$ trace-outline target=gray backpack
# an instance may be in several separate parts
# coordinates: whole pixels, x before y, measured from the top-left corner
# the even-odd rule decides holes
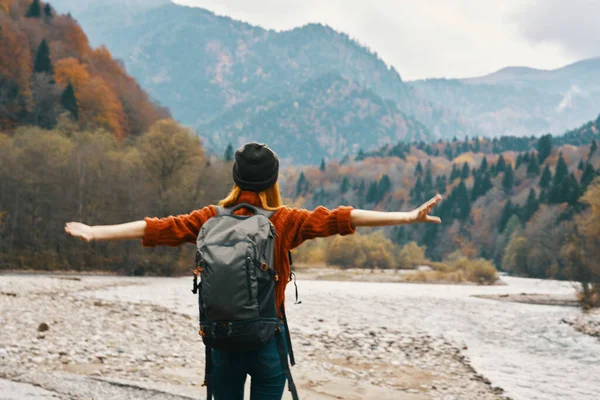
[[[273,213],[244,203],[231,208],[217,207],[217,215],[211,218],[202,226],[197,239],[196,268],[194,272],[194,283],[192,292],[198,294],[200,333],[205,344],[206,352],[205,383],[207,387],[207,400],[212,398],[211,366],[212,362],[212,348],[224,351],[247,351],[256,349],[266,344],[275,336],[283,368],[288,380],[289,389],[292,393],[294,400],[298,398],[289,368],[283,335],[279,327],[279,310],[283,315],[287,344],[291,365],[295,363],[284,309],[277,310],[275,295],[275,284],[281,279],[276,272],[274,264],[274,239],[277,234],[269,219]],[[254,215],[246,216],[233,215],[234,212],[243,208],[251,209]]]

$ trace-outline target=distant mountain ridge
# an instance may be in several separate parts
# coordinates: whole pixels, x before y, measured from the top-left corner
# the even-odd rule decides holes
[[[277,113],[268,103],[274,97],[292,99],[307,82],[322,82],[321,77],[337,74],[381,98],[377,102],[392,102],[399,113],[420,122],[429,133],[426,137],[430,140],[469,136],[534,135],[562,131],[581,124],[598,115],[600,67],[596,61],[588,60],[554,71],[542,71],[524,67],[510,67],[482,77],[466,79],[440,79],[405,82],[397,70],[388,66],[373,52],[341,33],[321,24],[312,24],[282,32],[268,30],[213,13],[208,10],[177,5],[165,0],[142,2],[138,0],[91,0],[85,10],[80,4],[74,7],[74,15],[86,29],[93,44],[105,43],[114,55],[123,60],[128,70],[153,97],[169,108],[176,119],[197,129],[214,151],[222,152],[225,140],[239,146],[250,135],[267,138],[293,136],[296,128],[289,125],[289,116]],[[314,149],[315,157],[352,155],[353,149],[364,144],[347,140],[348,146],[342,150],[324,141]],[[363,126],[360,138],[376,145],[390,139],[378,125]],[[302,116],[306,130],[324,121],[314,110]],[[57,0],[53,4],[62,12],[79,3],[74,0]],[[237,128],[223,119],[234,109],[244,113],[235,117]],[[404,140],[409,141],[422,133],[407,129]],[[271,112],[257,112],[262,101]],[[343,121],[329,121],[332,126],[343,126]],[[306,131],[306,137],[319,136],[316,132]],[[258,133],[259,126],[272,131]],[[268,115],[273,121],[258,121]],[[283,155],[289,155],[287,149],[279,148]],[[358,99],[343,99],[348,104]]]
[[[337,74],[371,91],[383,101],[390,100],[398,108],[397,112],[416,118],[431,132],[429,138],[469,134],[475,132],[461,118],[421,97],[403,82],[399,73],[385,64],[377,55],[348,37],[322,24],[311,24],[284,32],[275,32],[217,15],[207,10],[160,2],[156,5],[134,8],[129,1],[123,9],[93,2],[94,8],[74,15],[90,33],[92,43],[104,42],[115,56],[123,59],[128,70],[155,98],[168,107],[179,121],[196,127],[204,135],[204,127],[218,120],[234,106],[254,101],[259,103],[274,95],[288,97],[304,84],[332,73]],[[225,133],[234,145],[240,144],[249,132],[234,130]],[[285,135],[284,115],[271,115],[279,129],[264,135]],[[363,137],[369,137],[374,144],[387,140],[372,133],[382,131],[374,126],[361,132]],[[326,146],[314,151],[320,157],[339,152]],[[54,5],[66,12],[73,1],[59,0]],[[350,143],[345,152],[350,153],[355,146],[363,143]],[[256,118],[253,113],[241,118],[247,122]],[[412,140],[413,134],[409,132],[405,140]],[[339,121],[333,121],[332,125],[339,125]]]
[[[507,67],[485,76],[463,79],[432,79],[415,81],[407,83],[423,96],[442,107],[457,111],[488,136],[507,135],[537,135],[550,132],[561,132],[595,117],[600,109],[600,58],[580,61],[555,70],[542,70],[526,67]]]

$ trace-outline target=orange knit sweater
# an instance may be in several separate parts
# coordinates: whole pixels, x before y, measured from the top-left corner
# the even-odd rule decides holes
[[[297,208],[283,207],[275,212],[270,219],[276,231],[274,259],[277,273],[282,277],[290,277],[290,266],[287,254],[288,250],[294,249],[306,240],[338,234],[345,235],[354,233],[355,229],[350,222],[350,214],[353,208],[342,206],[333,211],[321,206],[312,211]],[[144,218],[147,224],[142,244],[147,247],[153,247],[158,245],[173,246],[178,246],[184,243],[195,243],[201,226],[209,219],[216,215],[216,209],[213,204],[186,215],[172,216],[160,219],[156,218]],[[260,200],[257,193],[243,191],[237,203],[247,203],[253,205],[260,206]],[[276,285],[276,301],[279,308],[283,304],[285,296],[285,288],[289,279],[281,279]],[[248,213],[246,208],[235,212],[242,215]]]

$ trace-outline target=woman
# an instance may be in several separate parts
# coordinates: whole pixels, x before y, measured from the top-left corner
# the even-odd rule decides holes
[[[233,167],[234,187],[227,197],[220,202],[219,206],[230,207],[244,202],[274,212],[270,219],[277,233],[275,240],[275,268],[279,276],[290,276],[290,262],[286,253],[307,240],[319,237],[353,234],[358,226],[379,226],[409,224],[420,222],[441,223],[440,218],[428,214],[441,199],[439,194],[412,212],[382,212],[359,210],[344,206],[329,210],[321,206],[312,211],[283,206],[277,182],[279,169],[279,162],[276,154],[263,144],[249,143],[236,152]],[[251,400],[281,399],[285,385],[286,377],[277,352],[276,345],[273,340],[256,351],[240,353],[226,353],[213,349],[212,379],[213,393],[216,400],[243,399],[244,385],[247,375],[251,375]],[[89,226],[76,222],[67,223],[65,227],[66,232],[85,241],[125,239],[142,239],[143,246],[152,247],[159,245],[176,246],[186,243],[195,243],[201,227],[207,220],[216,215],[215,205],[210,205],[187,215],[171,216],[162,219],[151,218],[119,225],[101,226]],[[283,304],[287,280],[283,279],[276,284],[276,302],[279,310]],[[251,212],[244,208],[235,213],[246,214]]]

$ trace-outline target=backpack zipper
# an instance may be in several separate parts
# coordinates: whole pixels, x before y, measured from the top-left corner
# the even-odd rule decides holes
[[[252,290],[250,276],[250,267],[252,263],[250,262],[252,261],[250,255],[250,247],[249,247],[247,252],[246,259],[246,276],[248,293],[248,297],[249,301],[252,301]]]

